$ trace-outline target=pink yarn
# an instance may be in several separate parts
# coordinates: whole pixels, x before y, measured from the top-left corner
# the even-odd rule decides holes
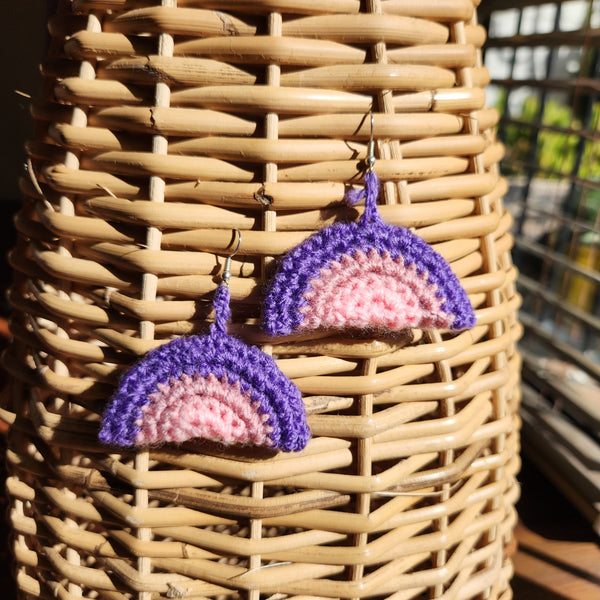
[[[180,380],[171,379],[170,385],[158,384],[159,392],[150,395],[150,402],[142,408],[144,417],[135,424],[141,428],[135,440],[136,444],[153,444],[159,442],[181,442],[194,438],[203,438],[230,444],[234,443],[264,445],[272,445],[269,435],[272,429],[265,423],[269,418],[268,414],[260,414],[257,405],[251,401],[250,392],[242,392],[239,383],[230,384],[225,376],[220,380],[211,374],[204,378],[197,375],[191,376],[183,374]]]
[[[452,322],[454,315],[448,315],[441,309],[444,299],[437,296],[437,285],[428,283],[428,271],[418,272],[414,263],[406,267],[402,255],[393,260],[387,251],[381,255],[374,249],[367,254],[359,250],[352,256],[343,254],[341,262],[333,261],[328,268],[320,269],[320,276],[310,280],[308,289],[302,297],[309,302],[298,309],[305,317],[298,329],[311,329],[334,327],[384,327],[395,330],[406,328],[448,328]]]

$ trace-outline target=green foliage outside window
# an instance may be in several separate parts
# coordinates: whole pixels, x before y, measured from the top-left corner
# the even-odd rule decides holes
[[[590,123],[594,129],[588,130],[586,139],[582,140],[578,131],[582,129],[582,123],[574,114],[572,107],[559,99],[555,98],[547,98],[542,109],[541,124],[546,128],[540,128],[536,139],[537,128],[527,125],[536,123],[540,109],[540,96],[533,95],[526,98],[522,105],[520,114],[511,115],[511,121],[504,126],[503,138],[506,148],[506,157],[502,171],[508,176],[526,175],[529,168],[537,178],[558,179],[573,175],[580,180],[590,182],[592,186],[584,186],[581,191],[579,217],[590,223],[596,223],[600,212],[600,102],[593,105]],[[506,114],[506,95],[499,100],[498,108],[501,114]],[[584,143],[579,167],[577,165],[578,154],[581,150],[580,143]],[[532,152],[532,146],[535,142],[535,152]]]

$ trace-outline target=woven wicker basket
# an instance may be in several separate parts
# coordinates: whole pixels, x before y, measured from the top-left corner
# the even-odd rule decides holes
[[[492,135],[498,113],[486,108],[483,89],[488,79],[478,54],[486,33],[477,25],[472,0],[162,0],[62,0],[49,25],[52,39],[44,69],[46,96],[32,105],[38,132],[28,147],[30,166],[22,184],[24,203],[16,221],[21,239],[11,258],[17,275],[11,291],[13,343],[3,360],[12,378],[1,415],[12,423],[7,457],[17,584],[24,598],[98,598],[110,600],[176,598],[369,598],[508,599],[518,459],[518,325],[509,218],[500,201],[506,187],[496,168],[503,151]],[[369,110],[373,110],[378,174],[383,183],[381,212],[386,221],[412,228],[449,260],[476,309],[477,326],[463,333],[412,331],[392,339],[310,336],[271,341],[257,327],[264,284],[277,257],[329,222],[356,218],[357,210],[340,205],[349,184],[360,182],[370,133]],[[118,455],[97,442],[98,418],[120,374],[142,354],[176,336],[207,331],[212,296],[236,228],[243,232],[243,244],[232,265],[232,333],[272,354],[303,393],[314,438],[303,453],[284,454],[198,442]]]

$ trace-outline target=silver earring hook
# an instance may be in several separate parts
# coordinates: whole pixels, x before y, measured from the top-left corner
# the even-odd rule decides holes
[[[242,239],[242,235],[240,230],[236,229],[234,230],[237,235],[237,244],[234,250],[227,258],[224,267],[222,278],[223,283],[228,286],[231,275],[231,266],[232,258],[236,255],[240,248]]]
[[[366,163],[367,162],[368,171],[371,172],[373,171],[376,160],[375,153],[374,127],[374,116],[372,112],[370,114],[370,138],[368,146]]]

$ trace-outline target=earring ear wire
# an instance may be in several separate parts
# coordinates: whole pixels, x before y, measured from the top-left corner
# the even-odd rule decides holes
[[[371,173],[373,172],[376,160],[375,153],[374,127],[374,116],[372,112],[370,114],[370,138],[368,146],[366,162],[367,164],[367,171]]]
[[[231,254],[227,258],[224,267],[222,276],[222,280],[225,286],[229,286],[229,281],[231,277],[231,267],[232,259],[238,252],[240,248],[242,239],[242,235],[240,230],[234,229],[237,236],[237,244],[235,248]]]

